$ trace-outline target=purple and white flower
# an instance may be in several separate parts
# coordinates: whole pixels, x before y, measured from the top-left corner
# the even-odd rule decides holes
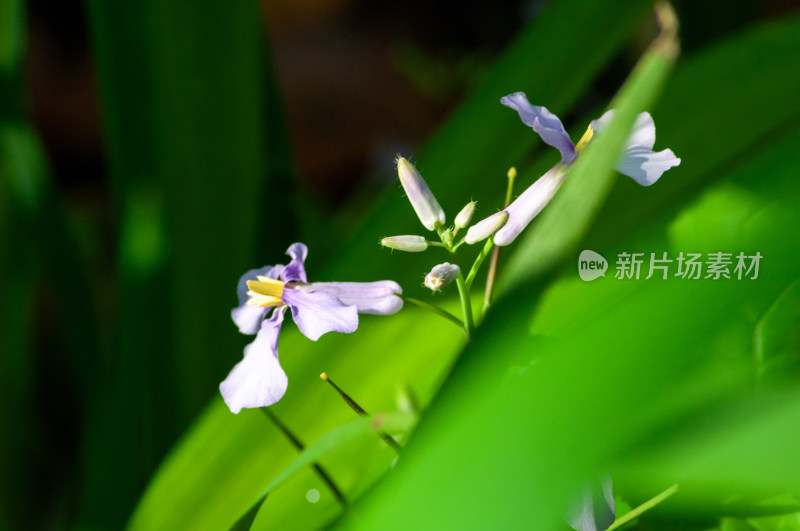
[[[531,221],[550,201],[560,187],[570,166],[596,134],[601,133],[613,116],[613,110],[607,112],[598,119],[593,121],[577,145],[573,144],[559,118],[544,107],[531,105],[524,93],[518,92],[501,98],[501,104],[517,111],[522,121],[536,132],[545,143],[558,149],[561,154],[561,161],[533,184],[505,209],[508,214],[508,222],[494,234],[494,242],[501,246],[510,244]],[[619,172],[630,177],[643,186],[649,186],[656,182],[665,171],[680,164],[680,160],[669,148],[659,152],[652,151],[655,141],[655,126],[649,113],[643,112],[637,117],[621,158],[616,167]]]
[[[340,282],[308,283],[304,266],[308,248],[303,243],[294,243],[286,252],[292,258],[288,265],[274,265],[248,271],[240,278],[237,291],[240,304],[230,312],[241,333],[256,334],[256,339],[244,349],[244,359],[237,364],[219,387],[225,402],[234,414],[242,409],[268,406],[280,400],[287,389],[288,379],[279,362],[278,353],[278,337],[286,310],[290,309],[294,321],[305,336],[314,341],[327,332],[353,333],[358,327],[358,312],[385,315],[396,313],[403,307],[402,288],[394,281],[383,281],[364,283]]]

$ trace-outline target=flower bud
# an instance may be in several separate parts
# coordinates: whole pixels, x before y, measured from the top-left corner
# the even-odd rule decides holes
[[[398,250],[409,252],[418,252],[425,251],[428,246],[427,242],[424,237],[415,235],[402,235],[383,238],[380,242],[382,246]]]
[[[484,219],[469,228],[464,241],[470,245],[486,239],[491,236],[505,225],[508,219],[508,213],[505,211],[500,211]]]
[[[476,208],[476,204],[473,200],[465,206],[458,214],[455,219],[455,228],[462,229],[468,226],[470,223]]]
[[[452,264],[446,262],[441,264],[434,266],[432,270],[427,274],[424,280],[424,285],[433,291],[439,291],[460,276],[460,269],[458,265]]]
[[[429,188],[413,165],[404,158],[400,157],[397,162],[398,174],[402,185],[406,193],[411,204],[423,225],[429,230],[435,230],[439,226],[443,225],[445,221],[445,215],[441,207]]]

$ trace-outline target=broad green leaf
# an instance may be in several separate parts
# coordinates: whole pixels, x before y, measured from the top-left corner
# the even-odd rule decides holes
[[[287,396],[271,408],[308,447],[330,430],[353,419],[354,413],[318,375],[325,371],[369,412],[394,410],[397,390],[408,387],[424,407],[439,384],[438,379],[463,341],[462,331],[440,317],[410,307],[391,317],[362,316],[359,330],[353,335],[328,334],[315,343],[300,335],[289,322],[285,324],[280,343],[281,362],[289,377]],[[154,479],[129,524],[130,529],[170,529],[181,525],[194,529],[227,529],[245,512],[268,484],[296,458],[297,452],[260,411],[246,411],[233,416],[219,398],[173,451]],[[285,526],[287,521],[305,527],[319,527],[334,518],[342,509],[311,470],[294,476],[268,497],[255,522],[255,530]],[[354,500],[388,469],[395,456],[372,432],[355,443],[320,460],[348,499]],[[314,505],[306,501],[306,492],[313,488],[324,494]],[[242,346],[250,339],[242,337]]]
[[[800,237],[800,218],[794,205],[800,198],[800,184],[792,176],[800,161],[795,148],[800,136],[797,130],[704,195],[668,228],[657,218],[646,227],[650,237],[621,244],[655,250],[666,243],[673,253],[693,244],[696,251],[759,249],[769,259],[769,271],[755,280],[682,280],[621,281],[609,278],[583,284],[573,276],[555,284],[550,292],[560,293],[542,301],[536,316],[559,326],[533,325],[538,334],[524,339],[537,289],[521,289],[497,302],[413,436],[394,472],[341,521],[344,528],[438,528],[444,526],[484,528],[552,527],[559,524],[572,492],[583,480],[629,457],[640,484],[649,487],[649,496],[686,477],[744,487],[750,483],[762,493],[771,488],[778,494],[795,486],[800,459],[789,448],[796,446],[796,406],[793,400],[775,410],[755,407],[755,428],[727,420],[714,406],[723,397],[739,397],[752,380],[752,336],[759,319],[794,281],[800,250],[794,244]],[[740,217],[717,205],[730,204],[730,186],[738,189],[754,215]],[[690,434],[675,446],[663,433]],[[576,294],[590,302],[578,310],[570,302]],[[666,440],[661,454],[642,454]],[[727,489],[709,493],[721,497],[730,493]],[[572,299],[565,300],[565,288],[571,286]],[[673,449],[680,453],[664,464]],[[469,410],[469,421],[459,414]],[[720,445],[724,451],[712,459]]]
[[[301,453],[297,458],[266,486],[246,512],[231,529],[233,531],[241,529],[250,529],[258,511],[264,501],[270,493],[288,478],[300,470],[313,464],[322,457],[353,442],[365,434],[372,434],[376,436],[381,432],[391,433],[400,432],[408,432],[412,427],[414,419],[412,415],[396,412],[388,414],[381,414],[358,418],[348,423],[336,427],[316,440]]]

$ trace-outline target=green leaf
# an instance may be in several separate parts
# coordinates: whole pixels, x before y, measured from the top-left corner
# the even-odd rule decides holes
[[[272,218],[286,215],[287,201],[276,201],[277,175],[285,179],[289,161],[276,89],[264,85],[269,76],[257,2],[208,1],[202,7],[178,1],[147,0],[116,6],[97,0],[88,4],[112,181],[112,211],[118,213],[119,257],[118,328],[109,333],[115,340],[104,361],[86,369],[92,371],[85,452],[85,485],[78,519],[82,526],[120,528],[160,459],[211,397],[241,349],[235,329],[222,325],[235,301],[234,288],[239,274],[253,267],[257,248],[260,261],[283,251],[282,232]]]
[[[346,424],[338,426],[319,438],[309,446],[287,467],[267,485],[244,515],[238,521],[230,530],[249,529],[263,502],[271,492],[298,471],[313,464],[326,455],[351,443],[365,434],[373,434],[377,435],[382,432],[408,432],[412,427],[414,419],[412,415],[395,412],[387,414],[381,414],[358,418]],[[247,527],[241,527],[249,520]]]
[[[795,131],[708,192],[673,222],[654,218],[646,229],[651,236],[635,244],[657,252],[667,231],[672,235],[668,250],[718,251],[758,249],[766,257],[760,278],[717,282],[712,280],[620,281],[609,277],[585,284],[573,275],[556,283],[541,302],[535,300],[538,290],[528,284],[497,302],[425,416],[394,472],[341,522],[344,528],[522,527],[533,521],[544,528],[557,525],[573,491],[585,479],[629,458],[639,497],[645,490],[649,497],[677,481],[684,493],[684,480],[703,481],[704,493],[724,499],[732,486],[777,494],[796,485],[800,460],[790,449],[798,444],[797,400],[781,395],[771,404],[751,408],[750,423],[721,415],[720,400],[743,396],[752,378],[752,335],[759,317],[775,304],[796,277],[800,216],[795,206],[800,197],[800,183],[793,176],[800,162],[796,149],[800,131]],[[746,197],[754,215],[739,217],[732,231],[730,210],[718,206],[729,201],[731,186]],[[526,337],[531,309],[537,301],[539,306],[534,327],[538,335]],[[660,507],[670,507],[681,498],[680,492]],[[679,445],[664,435],[677,432]],[[571,302],[583,298],[581,309]],[[470,411],[468,422],[461,412]]]

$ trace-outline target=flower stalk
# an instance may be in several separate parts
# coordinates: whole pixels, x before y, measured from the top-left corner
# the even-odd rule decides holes
[[[330,379],[326,372],[324,372],[319,375],[321,379],[331,385],[332,388],[336,391],[349,407],[355,411],[360,416],[368,416],[368,414],[358,403]],[[399,455],[403,448],[387,433],[382,431],[377,433],[381,439]]]

